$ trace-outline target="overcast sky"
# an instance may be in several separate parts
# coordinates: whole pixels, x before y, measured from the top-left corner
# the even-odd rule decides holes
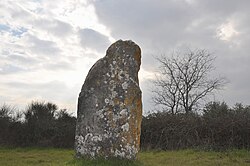
[[[42,100],[54,102],[61,108],[66,108],[75,113],[79,92],[90,67],[100,58],[105,55],[105,51],[109,45],[119,39],[130,39],[136,42],[142,49],[142,66],[140,72],[140,83],[143,94],[144,111],[148,111],[153,108],[150,102],[150,79],[153,79],[158,65],[152,56],[169,55],[174,50],[185,48],[196,48],[207,49],[217,57],[215,62],[216,73],[227,78],[229,82],[222,92],[217,93],[214,99],[227,102],[230,106],[238,102],[249,105],[250,101],[250,27],[250,0],[124,0],[71,0],[66,1],[58,0],[1,0],[0,5],[0,105],[6,103],[22,108],[33,100]]]

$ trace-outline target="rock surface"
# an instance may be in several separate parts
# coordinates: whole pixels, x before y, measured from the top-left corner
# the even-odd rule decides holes
[[[95,63],[90,70],[82,87],[78,100],[77,120],[75,141],[75,145],[77,156],[83,156],[92,158],[101,157],[109,158],[114,157],[129,159],[135,159],[139,149],[142,114],[142,110],[141,91],[139,85],[138,74],[141,62],[141,51],[138,45],[131,41],[125,41],[119,40],[110,46],[106,52],[106,56]]]

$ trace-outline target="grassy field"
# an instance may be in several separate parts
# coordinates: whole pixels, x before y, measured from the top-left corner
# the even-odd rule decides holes
[[[193,150],[167,151],[165,152],[162,151],[156,152],[140,152],[137,161],[133,162],[126,161],[120,160],[94,160],[74,159],[74,151],[65,149],[54,149],[24,148],[10,149],[4,148],[0,148],[0,166],[29,166],[33,165],[38,166],[61,166],[65,165],[70,166],[131,166],[191,166],[237,166],[250,166],[250,151],[242,150],[235,150],[223,152],[209,152]]]

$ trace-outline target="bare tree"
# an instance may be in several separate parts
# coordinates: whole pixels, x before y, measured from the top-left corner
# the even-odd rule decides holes
[[[153,102],[158,105],[161,105],[173,114],[181,112],[189,113],[193,111],[194,107],[198,105],[201,99],[203,99],[214,91],[220,89],[226,83],[224,78],[219,77],[215,78],[211,78],[211,73],[214,69],[213,63],[215,59],[208,51],[204,50],[197,50],[193,51],[189,50],[186,54],[181,54],[173,53],[171,57],[161,56],[160,58],[156,58],[160,63],[160,74],[154,82],[155,87],[153,91]]]

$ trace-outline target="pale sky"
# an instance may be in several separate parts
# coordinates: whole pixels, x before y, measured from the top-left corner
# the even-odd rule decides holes
[[[1,0],[0,5],[0,104],[10,104],[22,109],[33,100],[41,100],[53,102],[61,108],[67,108],[70,112],[75,113],[79,92],[90,67],[100,58],[105,56],[105,52],[109,45],[119,39],[135,41],[142,48],[142,64],[140,72],[140,83],[143,94],[143,104],[144,112],[151,110],[153,106],[150,101],[151,91],[150,80],[154,79],[154,75],[158,65],[153,56],[168,55],[173,51],[183,48],[194,48],[207,49],[217,57],[215,62],[216,74],[226,77],[229,81],[224,90],[214,96],[214,100],[224,101],[230,105],[240,102],[246,105],[250,105],[250,44],[250,0],[170,0],[166,1],[160,0],[69,0],[65,1],[59,0]]]

